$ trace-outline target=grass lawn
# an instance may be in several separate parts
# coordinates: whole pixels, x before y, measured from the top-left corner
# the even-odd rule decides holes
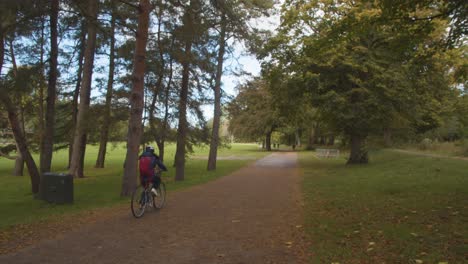
[[[447,156],[454,156],[467,157],[468,155],[467,148],[467,144],[460,141],[456,141],[454,142],[436,142],[432,143],[428,149],[421,149],[419,144],[411,145],[407,145],[401,146],[401,149],[429,154],[433,154]]]
[[[85,166],[85,172],[86,178],[74,180],[74,205],[56,205],[33,199],[31,192],[29,176],[17,177],[11,176],[15,161],[0,158],[0,230],[16,224],[30,223],[49,218],[59,214],[70,213],[75,213],[83,210],[110,206],[121,203],[127,203],[130,199],[119,197],[123,172],[123,163],[126,151],[124,144],[110,145],[106,157],[106,169],[94,169],[95,160],[97,156],[98,146],[88,146],[86,151]],[[185,176],[185,181],[179,182],[172,181],[176,170],[172,167],[175,150],[175,144],[169,144],[166,149],[166,159],[165,164],[169,167],[169,172],[163,174],[163,178],[169,191],[207,182],[234,171],[248,164],[255,158],[263,157],[269,153],[260,150],[256,144],[233,144],[230,149],[224,148],[219,151],[219,156],[246,156],[251,159],[227,160],[218,160],[216,171],[210,172],[206,171],[207,160],[199,159],[189,159],[186,165]],[[66,172],[68,156],[68,150],[62,150],[54,153],[52,171]],[[196,148],[194,155],[201,156],[208,156],[209,147]],[[39,160],[38,155],[34,155],[37,164]]]
[[[317,159],[312,152],[301,152],[300,162],[303,172],[303,188],[305,204],[306,231],[311,243],[312,263],[468,263],[468,161],[416,156],[381,150],[371,153],[371,163],[367,165],[346,166],[344,159],[335,160]]]

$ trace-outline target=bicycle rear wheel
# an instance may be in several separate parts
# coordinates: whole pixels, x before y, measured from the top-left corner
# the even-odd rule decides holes
[[[161,209],[165,205],[166,197],[166,191],[165,184],[162,182],[161,182],[158,189],[157,190],[158,195],[153,195],[153,204],[154,208]]]
[[[148,194],[145,189],[141,186],[137,186],[132,195],[131,206],[132,213],[134,217],[139,218],[143,215],[147,206],[148,202],[150,198]]]

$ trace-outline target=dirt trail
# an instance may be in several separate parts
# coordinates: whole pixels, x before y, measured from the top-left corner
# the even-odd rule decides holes
[[[12,254],[0,256],[0,263],[167,263],[304,263],[304,244],[302,230],[302,214],[296,153],[275,153],[252,164],[232,174],[212,182],[174,193],[169,193],[167,206],[158,212],[150,211],[141,219],[132,218],[129,208],[125,209],[116,217],[90,224],[51,240],[46,240]]]

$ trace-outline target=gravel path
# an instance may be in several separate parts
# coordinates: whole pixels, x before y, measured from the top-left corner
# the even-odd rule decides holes
[[[0,256],[0,263],[163,263],[169,264],[178,263],[305,263],[301,201],[299,185],[299,173],[297,167],[297,155],[293,153],[274,153],[232,174],[209,183],[173,193],[169,193],[167,206],[158,212],[151,211],[146,213],[141,220],[133,218],[128,208],[116,209],[122,211],[114,217],[88,224],[53,239],[41,241],[34,245],[11,254]]]

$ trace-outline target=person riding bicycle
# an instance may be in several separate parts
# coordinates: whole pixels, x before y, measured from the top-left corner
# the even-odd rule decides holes
[[[151,146],[147,146],[144,152],[140,155],[139,160],[140,179],[142,185],[148,181],[152,181],[153,185],[151,192],[155,195],[158,195],[157,190],[161,182],[160,174],[155,170],[157,165],[162,171],[167,171],[166,167],[161,161],[158,156],[154,152],[154,148]]]

